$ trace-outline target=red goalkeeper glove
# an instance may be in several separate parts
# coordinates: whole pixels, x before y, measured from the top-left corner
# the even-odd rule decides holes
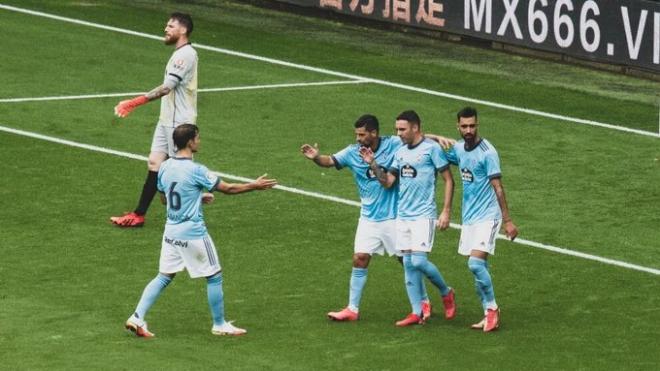
[[[124,100],[118,103],[114,108],[115,115],[119,117],[123,118],[127,116],[137,107],[144,104],[148,103],[149,99],[145,96],[139,96],[129,100]]]

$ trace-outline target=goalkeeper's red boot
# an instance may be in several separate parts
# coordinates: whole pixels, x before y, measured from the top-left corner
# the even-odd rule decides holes
[[[424,324],[424,322],[422,318],[418,315],[414,313],[410,313],[407,317],[402,320],[396,322],[396,326],[403,327],[412,325],[417,324]]]
[[[336,321],[355,321],[359,319],[359,315],[358,312],[353,311],[347,307],[342,310],[338,312],[329,312],[327,315],[329,319]]]
[[[124,215],[116,217],[111,217],[110,219],[112,223],[120,227],[128,227],[126,228],[135,227],[141,227],[145,224],[145,219],[144,215],[139,215],[134,212],[126,213]]]

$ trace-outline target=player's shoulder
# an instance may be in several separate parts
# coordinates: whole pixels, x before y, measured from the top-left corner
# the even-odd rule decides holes
[[[491,142],[484,138],[481,138],[481,140],[478,146],[479,149],[486,154],[497,154],[497,151],[494,146]]]
[[[191,46],[193,45],[189,43],[178,48],[174,51],[173,55],[177,57],[178,58],[197,58],[197,51]]]

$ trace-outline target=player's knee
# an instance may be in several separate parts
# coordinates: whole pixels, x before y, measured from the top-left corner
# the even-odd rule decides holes
[[[468,260],[468,267],[472,273],[476,275],[480,274],[484,269],[485,271],[485,261],[471,257]]]
[[[164,286],[170,285],[168,284],[171,283],[174,278],[176,274],[174,273],[165,273],[159,272],[157,279],[161,281]]]
[[[353,255],[353,267],[358,268],[367,268],[370,260],[370,256],[371,255],[367,254],[358,253]]]
[[[413,268],[418,269],[422,269],[427,264],[428,260],[428,259],[425,253],[421,254],[412,254],[411,259],[411,263]]]

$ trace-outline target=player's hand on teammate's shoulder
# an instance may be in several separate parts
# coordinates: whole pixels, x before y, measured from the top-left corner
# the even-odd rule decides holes
[[[312,160],[319,156],[319,153],[318,144],[315,143],[314,146],[312,146],[308,144],[303,144],[301,147],[301,151],[304,156],[309,159]]]
[[[206,192],[202,194],[202,203],[205,204],[211,204],[214,200],[215,198],[213,194],[209,192]]]
[[[255,185],[255,189],[259,190],[263,190],[273,188],[277,183],[276,179],[273,179],[267,178],[267,174],[263,174],[263,175],[257,178],[253,183]]]
[[[449,138],[441,136],[437,136],[437,140],[441,147],[445,150],[449,150],[456,142],[456,140]]]
[[[504,223],[504,227],[506,236],[512,241],[514,241],[518,234],[518,229],[516,225],[510,219]]]

